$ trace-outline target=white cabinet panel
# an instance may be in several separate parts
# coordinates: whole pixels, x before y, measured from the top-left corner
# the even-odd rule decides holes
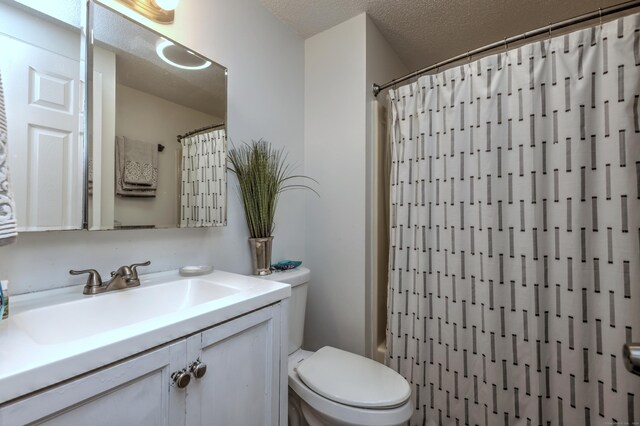
[[[204,332],[200,335],[188,340],[188,359],[198,358],[207,365],[207,372],[203,378],[195,380],[187,389],[187,425],[216,426],[241,425],[277,425],[279,421],[279,375],[280,371],[279,358],[280,354],[279,311],[272,307],[258,311]]]
[[[0,424],[6,426],[31,424],[58,425],[128,425],[171,426],[183,424],[185,392],[170,385],[170,376],[173,371],[184,365],[185,343],[182,341],[145,354],[62,385],[54,387],[0,409]]]

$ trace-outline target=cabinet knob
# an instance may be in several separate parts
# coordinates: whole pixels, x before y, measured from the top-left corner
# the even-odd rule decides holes
[[[171,376],[171,378],[173,382],[177,387],[181,389],[186,388],[189,384],[191,379],[191,375],[186,369],[182,369],[184,370],[174,372]]]
[[[207,368],[206,364],[202,362],[199,360],[197,360],[190,365],[189,370],[197,380],[201,378],[206,374]]]

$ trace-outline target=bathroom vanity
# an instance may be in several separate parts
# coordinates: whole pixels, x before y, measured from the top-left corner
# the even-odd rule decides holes
[[[196,278],[181,278],[176,271],[142,275],[140,287],[92,296],[83,296],[81,285],[14,297],[11,302],[11,318],[0,325],[0,424],[7,426],[34,423],[52,425],[86,424],[187,425],[219,425],[242,424],[287,425],[287,317],[290,289],[287,285],[220,271]]]

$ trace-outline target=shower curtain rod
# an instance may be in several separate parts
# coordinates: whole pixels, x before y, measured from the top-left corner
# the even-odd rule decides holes
[[[182,135],[178,135],[177,137],[177,141],[179,142],[183,139],[189,136],[190,136],[209,130],[225,126],[225,122],[214,125],[212,125],[193,130]]]
[[[374,83],[372,87],[374,98],[383,90],[402,82],[439,68],[469,57],[477,55],[502,46],[506,46],[509,44],[554,31],[590,20],[634,8],[640,6],[640,0],[634,0],[604,8],[572,18],[531,31],[526,32],[467,52],[418,70],[380,85]]]

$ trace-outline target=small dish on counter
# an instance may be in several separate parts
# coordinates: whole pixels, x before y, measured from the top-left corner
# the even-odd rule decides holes
[[[198,266],[185,266],[179,269],[179,274],[182,276],[188,277],[204,275],[211,273],[214,269],[213,265],[202,265]]]

